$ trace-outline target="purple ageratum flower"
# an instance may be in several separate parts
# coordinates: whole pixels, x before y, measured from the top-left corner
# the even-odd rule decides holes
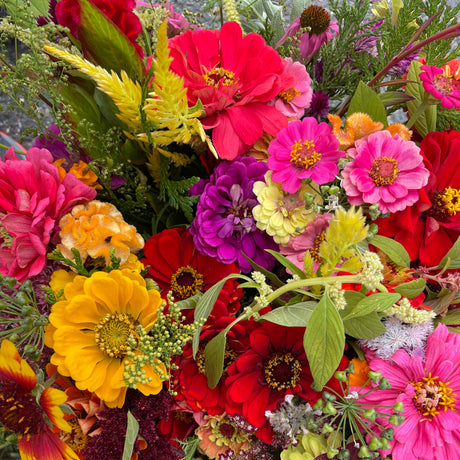
[[[249,272],[252,268],[244,257],[243,253],[265,268],[270,269],[274,263],[274,259],[264,249],[278,250],[278,246],[266,232],[258,229],[252,214],[252,209],[259,203],[253,191],[254,182],[262,181],[268,168],[265,162],[257,162],[253,157],[242,157],[230,162],[222,161],[215,169],[208,181],[202,180],[189,190],[192,195],[201,195],[197,208],[196,216],[190,229],[196,248],[203,254],[216,258],[219,262],[229,264],[236,261],[242,272]]]

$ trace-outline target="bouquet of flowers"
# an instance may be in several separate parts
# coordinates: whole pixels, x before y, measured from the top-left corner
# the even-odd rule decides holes
[[[208,0],[200,13],[178,12],[171,3],[125,0],[32,0],[1,2],[8,12],[1,22],[0,90],[11,98],[4,110],[22,109],[37,125],[26,133],[34,141],[26,147],[22,138],[5,146],[0,164],[0,457],[35,460],[189,460],[193,458],[227,460],[393,459],[454,460],[460,448],[460,413],[457,408],[460,391],[460,173],[460,78],[458,10],[442,0],[329,0],[327,7],[294,0],[287,6],[275,0]],[[54,116],[55,125],[43,124],[43,106]],[[13,55],[5,50],[14,42],[23,52]]]

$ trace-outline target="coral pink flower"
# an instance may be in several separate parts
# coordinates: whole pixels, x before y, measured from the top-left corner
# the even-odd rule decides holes
[[[423,164],[423,158],[417,145],[411,141],[405,141],[396,134],[393,138],[388,131],[379,131],[356,141],[355,148],[348,149],[348,154],[354,159],[347,164],[342,172],[343,180],[342,185],[346,192],[350,204],[357,205],[379,203],[379,210],[383,213],[400,211],[413,204],[419,199],[418,190],[427,184],[429,173]]]
[[[422,71],[419,76],[425,90],[439,100],[442,107],[449,109],[455,108],[460,109],[460,82],[456,79],[455,79],[453,74],[449,72],[450,68],[448,67],[445,69],[432,66],[423,65],[421,68]]]
[[[45,149],[32,148],[28,152],[25,160],[18,160],[12,148],[5,153],[5,161],[0,161],[0,242],[0,273],[15,277],[20,281],[37,274],[44,268],[46,261],[47,247],[61,217],[65,214],[75,205],[84,201],[93,199],[96,193],[93,189],[79,181],[73,174],[68,174],[61,180],[58,168],[52,164],[53,159],[51,153]]]
[[[266,44],[260,35],[251,33],[243,37],[241,27],[235,22],[224,23],[221,30],[210,30],[188,31],[170,40],[170,52],[173,60],[170,68],[184,79],[189,105],[194,106],[199,99],[204,106],[205,116],[201,121],[205,129],[213,129],[212,139],[220,158],[232,159],[245,152],[266,132],[274,135],[288,123],[286,117],[267,103],[282,91],[287,90],[294,85],[294,77],[283,73],[284,64],[277,52]]]
[[[368,364],[372,370],[381,372],[389,381],[393,388],[385,390],[376,390],[363,397],[360,402],[371,407],[379,406],[385,412],[385,406],[391,406],[398,401],[403,402],[405,419],[401,425],[394,428],[394,439],[391,450],[392,460],[433,460],[450,460],[458,457],[460,446],[460,413],[455,406],[456,398],[460,393],[460,335],[449,332],[446,326],[441,324],[427,340],[425,357],[416,356],[412,357],[403,349],[398,350],[392,357],[392,363],[376,357]],[[387,419],[376,419],[385,428],[389,427]]]
[[[306,108],[310,107],[313,91],[311,87],[311,79],[304,65],[299,62],[293,62],[291,58],[285,58],[286,65],[284,69],[284,74],[289,74],[295,76],[295,84],[290,88],[281,92],[274,99],[269,102],[269,105],[273,105],[275,108],[288,117],[294,117],[298,119],[302,118]]]
[[[310,178],[319,185],[332,181],[338,172],[337,160],[345,156],[345,152],[339,151],[339,142],[332,132],[332,128],[326,123],[318,124],[315,118],[307,117],[301,121],[297,120],[289,123],[287,127],[280,131],[277,136],[270,144],[268,148],[269,157],[267,161],[269,168],[273,170],[272,180],[281,184],[284,191],[292,194],[297,192],[301,186],[303,179]]]

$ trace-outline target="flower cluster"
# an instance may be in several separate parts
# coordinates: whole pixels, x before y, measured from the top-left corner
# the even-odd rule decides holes
[[[460,293],[460,69],[456,44],[460,29],[456,19],[460,6],[451,9],[444,0],[366,1],[292,2],[292,10],[274,0],[207,1],[203,13],[221,11],[219,26],[163,0],[160,4],[130,0],[54,0],[37,2],[6,2],[7,16],[0,23],[1,34],[23,43],[20,56],[0,55],[0,90],[38,123],[31,137],[15,141],[0,133],[8,147],[0,145],[0,457],[34,460],[294,460],[335,459],[450,460],[457,456],[460,434],[457,400],[460,389],[459,297]],[[45,128],[40,112],[43,102],[52,108],[53,124]]]

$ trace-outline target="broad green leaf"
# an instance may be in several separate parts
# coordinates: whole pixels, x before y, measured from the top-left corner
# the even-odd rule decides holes
[[[356,91],[351,100],[349,108],[347,113],[347,117],[354,113],[359,112],[367,113],[371,117],[374,122],[382,122],[385,128],[387,125],[387,120],[385,108],[382,102],[376,93],[361,81],[360,82]]]
[[[455,308],[457,309],[450,310],[447,312],[445,316],[441,318],[440,322],[444,324],[451,325],[460,325],[460,308]]]
[[[139,430],[139,425],[136,419],[128,409],[127,418],[127,427],[125,440],[123,453],[122,460],[130,460],[133,452],[134,446],[135,441],[136,441]]]
[[[376,293],[371,295],[364,297],[351,311],[347,316],[343,317],[343,321],[355,318],[366,316],[372,312],[381,312],[385,310],[395,304],[401,297],[401,295],[397,293]]]
[[[205,367],[208,387],[212,389],[216,387],[222,375],[223,371],[225,353],[226,343],[226,330],[224,330],[210,340],[205,347]]]
[[[182,310],[187,310],[196,308],[196,305],[203,295],[203,293],[199,291],[196,291],[198,292],[194,295],[183,300],[176,302],[176,305]]]
[[[314,301],[305,301],[307,302],[302,302],[292,305],[288,305],[277,308],[261,316],[260,319],[288,327],[306,327],[313,311],[318,303]]]
[[[414,99],[413,97],[405,93],[398,91],[386,91],[388,92],[378,94],[379,99],[380,99],[385,107],[390,107],[399,104],[405,103],[409,101]]]
[[[445,256],[444,256],[439,265],[440,267],[444,267],[449,260],[449,262],[448,269],[456,269],[460,268],[460,237],[459,237],[452,247]]]
[[[402,267],[410,267],[410,258],[406,250],[403,245],[396,241],[392,239],[379,235],[375,235],[369,243],[383,251],[393,262]]]
[[[303,11],[311,4],[311,0],[294,0],[292,1],[292,5],[289,22],[291,23],[302,14]]]
[[[301,279],[305,279],[306,278],[305,273],[292,262],[283,255],[275,251],[268,249],[266,249],[266,253],[267,252],[273,256],[278,262],[289,270],[294,274],[298,275]]]
[[[79,39],[83,47],[85,55],[107,70],[113,70],[119,74],[123,69],[131,79],[143,81],[146,73],[145,67],[141,58],[133,45],[117,26],[98,9],[87,0],[77,0],[80,6],[80,21],[78,31]]]
[[[337,310],[327,294],[324,294],[311,315],[304,334],[304,346],[314,380],[317,387],[321,390],[337,369],[343,354],[345,343],[345,336],[343,322]]]
[[[426,286],[426,281],[422,278],[415,280],[401,284],[393,289],[402,296],[411,299],[416,297],[423,292]]]
[[[353,318],[348,320],[342,321],[345,329],[345,333],[353,337],[361,339],[372,339],[382,334],[386,331],[385,326],[381,323],[379,315],[375,312],[373,312],[365,316],[357,318]]]
[[[406,93],[414,98],[414,99],[406,103],[410,117],[414,113],[424,100],[425,91],[419,77],[420,69],[422,64],[415,60],[411,63],[406,80],[417,82],[415,83],[407,83],[406,88]],[[423,114],[418,117],[414,125],[417,131],[422,137],[426,136],[429,132],[436,130],[436,125],[437,109],[435,105],[431,105],[425,110]]]
[[[450,291],[446,289],[444,294],[437,297],[424,302],[424,305],[432,309],[436,314],[440,315],[447,311],[449,307],[454,299],[456,294],[454,291]]]

